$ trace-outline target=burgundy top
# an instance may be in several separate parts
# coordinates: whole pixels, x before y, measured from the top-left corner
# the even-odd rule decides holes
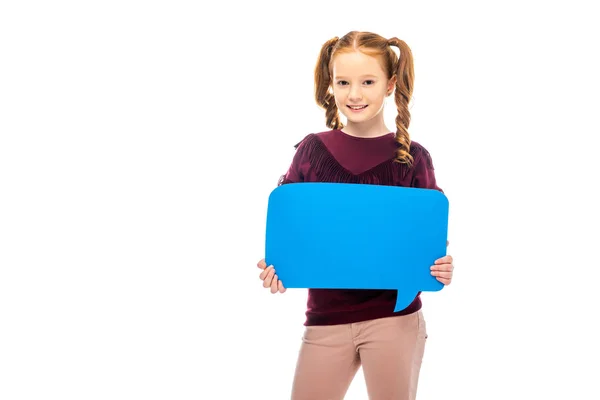
[[[432,161],[429,152],[416,141],[411,141],[410,152],[414,159],[412,168],[394,161],[397,146],[393,133],[373,138],[362,138],[349,135],[339,130],[333,130],[308,135],[299,143],[289,170],[280,180],[278,185],[300,182],[329,182],[370,184],[426,188],[440,190],[436,183]],[[404,315],[418,311],[421,307],[420,292],[408,307],[398,312],[394,312],[397,291],[393,290],[337,289],[308,289],[308,298],[305,325],[330,325],[350,323],[397,315]]]

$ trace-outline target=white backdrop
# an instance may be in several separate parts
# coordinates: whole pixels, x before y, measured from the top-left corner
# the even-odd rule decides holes
[[[261,287],[255,264],[263,255],[267,197],[293,158],[293,146],[308,133],[326,130],[324,115],[313,102],[313,69],[322,42],[353,30],[368,30],[405,40],[413,50],[416,77],[410,134],[432,153],[438,181],[450,200],[450,248],[456,265],[454,283],[440,292],[422,294],[429,335],[419,388],[419,399],[598,399],[598,266],[598,171],[597,153],[598,119],[598,28],[587,2],[503,2],[493,6],[479,2],[318,2],[318,6],[258,1],[205,5],[193,1],[20,2],[2,2],[0,21],[0,399],[288,399],[303,327],[306,292],[294,289],[276,297]],[[345,398],[367,399],[360,371]],[[385,109],[388,126],[393,128],[394,108],[390,101]]]

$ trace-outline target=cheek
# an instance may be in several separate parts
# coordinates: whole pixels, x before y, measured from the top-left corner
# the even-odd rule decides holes
[[[345,100],[343,96],[344,95],[336,94],[334,96],[334,100],[337,106],[340,107],[344,104],[345,104]]]

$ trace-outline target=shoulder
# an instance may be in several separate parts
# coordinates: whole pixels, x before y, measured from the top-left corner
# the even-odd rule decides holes
[[[316,134],[314,133],[309,133],[300,141],[294,145],[295,150],[296,149],[299,149],[300,147],[304,147],[309,143],[315,142],[314,141]]]
[[[333,130],[329,130],[327,131],[318,132],[314,133],[310,133],[304,137],[301,141],[294,145],[294,148],[299,149],[301,146],[304,147],[317,145],[322,143],[324,139],[327,139],[333,132]]]
[[[416,141],[411,141],[410,148],[410,153],[413,158],[413,166],[424,166],[429,169],[434,169],[433,164],[432,158],[428,150],[423,145]]]

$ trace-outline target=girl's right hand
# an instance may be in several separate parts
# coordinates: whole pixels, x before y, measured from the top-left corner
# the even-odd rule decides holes
[[[259,261],[257,265],[262,271],[259,276],[263,283],[263,288],[270,288],[272,294],[278,293],[285,293],[286,289],[275,273],[275,269],[272,265],[267,267],[266,263],[264,258]]]

